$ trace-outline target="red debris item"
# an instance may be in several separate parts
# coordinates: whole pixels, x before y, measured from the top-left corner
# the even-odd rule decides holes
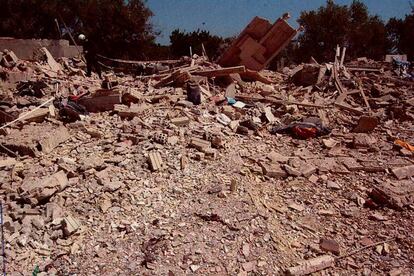
[[[292,131],[296,137],[297,136],[298,138],[305,139],[313,138],[317,137],[318,130],[315,128],[310,128],[297,126],[293,126],[295,127],[292,127]]]
[[[67,98],[70,98],[68,99],[75,102],[82,98],[83,97],[89,94],[89,92],[85,92],[85,93],[78,95],[71,95]]]

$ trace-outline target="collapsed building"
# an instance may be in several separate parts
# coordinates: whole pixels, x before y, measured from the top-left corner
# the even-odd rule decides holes
[[[67,274],[119,273],[165,275],[229,275],[278,274],[303,275],[323,270],[339,273],[403,275],[412,272],[413,257],[414,163],[413,117],[414,105],[413,81],[402,78],[390,63],[360,59],[346,63],[345,50],[337,49],[334,61],[320,65],[317,61],[274,72],[265,68],[298,32],[287,23],[287,15],[272,24],[262,18],[255,17],[216,64],[204,56],[183,57],[179,60],[149,62],[106,59],[109,68],[103,80],[85,77],[83,61],[79,58],[55,58],[46,47],[35,48],[32,61],[25,61],[11,50],[2,52],[0,72],[1,166],[5,255],[8,271],[22,273]],[[141,74],[130,74],[140,69]]]

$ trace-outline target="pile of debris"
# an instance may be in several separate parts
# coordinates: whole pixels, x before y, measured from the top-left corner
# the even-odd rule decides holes
[[[284,69],[281,73],[263,70],[271,59],[293,38],[297,31],[288,26],[285,16],[272,25],[267,20],[255,18],[219,61],[220,65],[210,62],[206,56],[194,56],[175,61],[143,62],[111,60],[116,70],[107,73],[104,81],[85,77],[77,66],[81,60],[56,62],[46,49],[40,49],[35,62],[20,61],[12,52],[2,52],[0,73],[1,115],[0,158],[7,270],[26,273],[36,270],[47,275],[72,273],[91,274],[126,273],[146,275],[221,274],[242,275],[287,273],[291,275],[302,275],[325,269],[337,272],[401,275],[413,269],[413,255],[414,176],[413,147],[414,82],[402,78],[388,65],[362,59],[345,65],[345,50],[337,49],[335,61],[326,64],[310,63]]]

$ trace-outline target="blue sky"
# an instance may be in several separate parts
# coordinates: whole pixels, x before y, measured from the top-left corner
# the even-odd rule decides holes
[[[292,18],[288,21],[294,26],[297,26],[296,20],[299,16],[301,11],[316,9],[327,2],[324,0],[147,0],[147,4],[154,14],[152,22],[157,30],[161,31],[161,35],[156,41],[162,44],[169,44],[169,35],[171,31],[177,28],[188,31],[203,29],[210,31],[211,33],[225,37],[232,36],[239,33],[250,21],[256,15],[266,18],[272,22],[286,12],[290,12]],[[363,2],[367,5],[371,14],[376,14],[380,15],[382,19],[386,20],[391,17],[403,17],[411,11],[409,0],[364,0]],[[336,0],[335,2],[339,4],[349,4],[353,0]]]

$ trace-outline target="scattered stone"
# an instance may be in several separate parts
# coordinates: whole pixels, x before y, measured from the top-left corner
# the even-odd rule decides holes
[[[301,176],[302,174],[302,172],[298,170],[293,167],[290,166],[286,164],[285,163],[284,168],[286,171],[288,175],[298,177],[296,176]]]
[[[68,179],[66,175],[63,171],[59,171],[51,176],[41,180],[25,179],[23,183],[20,187],[21,193],[22,196],[31,200],[36,200],[37,202],[45,200],[52,196],[56,193],[61,191],[67,187],[68,183]]]
[[[336,182],[328,180],[327,183],[327,187],[328,189],[339,190],[341,189],[341,186]]]
[[[301,212],[305,210],[305,207],[296,203],[292,202],[294,203],[291,203],[287,206],[291,209]]]
[[[397,168],[392,168],[391,170],[395,177],[400,180],[414,176],[414,165],[410,165],[410,166],[401,167]]]
[[[335,262],[335,259],[331,256],[327,255],[323,255],[312,259],[301,261],[297,266],[291,267],[286,270],[286,274],[292,276],[296,276],[307,275],[333,266]]]
[[[262,169],[263,174],[269,177],[278,178],[283,178],[287,176],[287,175],[286,171],[282,169],[280,165],[269,163],[260,163],[260,165]]]
[[[320,246],[321,250],[322,250],[333,253],[337,255],[340,255],[340,247],[338,243],[335,240],[323,238],[320,241]]]
[[[120,181],[108,181],[104,183],[104,185],[103,190],[109,192],[114,192],[121,188],[123,185],[124,184]]]
[[[69,236],[73,234],[77,231],[78,231],[81,226],[80,222],[78,220],[71,216],[68,216],[62,220],[62,225],[65,236]]]
[[[289,159],[289,157],[287,157],[277,152],[273,151],[269,153],[268,158],[274,163],[287,163]]]
[[[185,117],[179,117],[171,119],[171,123],[177,126],[188,126],[190,121],[190,119],[189,118],[184,116]]]

